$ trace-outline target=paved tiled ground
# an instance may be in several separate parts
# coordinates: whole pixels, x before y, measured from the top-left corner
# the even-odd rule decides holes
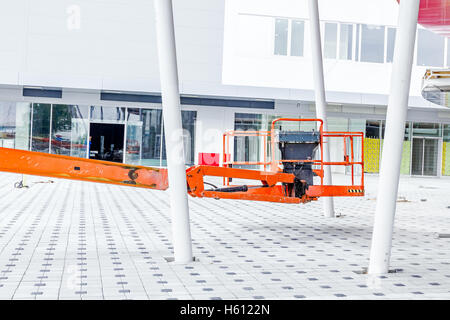
[[[21,178],[17,175],[0,173],[0,298],[5,299],[251,299],[323,299],[450,298],[450,239],[437,237],[439,233],[450,233],[450,179],[402,178],[399,195],[407,200],[398,203],[391,267],[404,270],[384,277],[372,277],[354,272],[367,268],[378,177],[367,176],[367,195],[363,198],[336,198],[336,208],[341,217],[331,219],[322,217],[322,201],[302,205],[294,205],[207,199],[190,199],[194,255],[200,260],[187,265],[168,263],[164,258],[172,255],[168,196],[166,192],[33,177],[28,178],[30,189],[14,189],[13,184]],[[336,176],[335,181],[343,180],[343,176]]]

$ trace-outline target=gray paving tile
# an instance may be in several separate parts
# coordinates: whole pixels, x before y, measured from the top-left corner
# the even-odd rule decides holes
[[[367,176],[366,198],[335,198],[336,210],[344,215],[339,218],[327,219],[322,216],[322,201],[318,201],[304,205],[295,205],[242,201],[203,199],[190,199],[191,223],[194,255],[201,260],[187,265],[168,263],[164,258],[172,256],[170,217],[168,194],[164,192],[52,179],[55,183],[34,184],[31,188],[19,190],[12,188],[19,176],[1,173],[0,188],[7,193],[0,204],[0,299],[256,299],[450,299],[450,239],[438,238],[437,233],[447,233],[450,228],[448,190],[448,180],[402,177],[399,194],[411,202],[398,202],[391,265],[404,271],[381,278],[373,278],[355,273],[368,265],[377,180],[376,176]],[[335,175],[336,184],[348,177]],[[49,181],[44,178],[30,177],[31,181]],[[433,186],[432,191],[423,185]],[[421,202],[424,197],[429,201]]]

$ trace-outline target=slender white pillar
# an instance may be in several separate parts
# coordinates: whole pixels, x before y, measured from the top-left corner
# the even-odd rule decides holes
[[[154,0],[155,8],[157,43],[161,88],[167,159],[172,226],[174,254],[175,262],[182,263],[187,263],[193,261],[187,194],[186,172],[184,154],[181,113],[179,91],[173,16],[172,4],[172,0]]]
[[[316,117],[323,120],[323,130],[328,131],[327,123],[326,104],[323,68],[322,50],[321,46],[320,25],[318,4],[318,0],[308,0],[309,4],[310,23],[311,45],[313,69],[313,74],[315,93]],[[335,217],[333,197],[324,197],[324,216],[329,217]],[[331,166],[324,166],[324,185],[332,185],[332,181]],[[330,161],[330,155],[328,141],[324,139],[323,150],[323,159],[326,163]]]
[[[390,92],[386,120],[386,126],[378,188],[378,192],[369,265],[368,274],[379,274],[388,272],[390,257],[395,213],[403,145],[405,122],[407,113],[416,31],[420,0],[400,1],[398,24],[392,71]]]

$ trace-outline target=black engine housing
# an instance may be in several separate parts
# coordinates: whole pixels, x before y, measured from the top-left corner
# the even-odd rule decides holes
[[[281,152],[281,156],[282,160],[298,160],[300,161],[288,162],[283,162],[283,172],[288,173],[293,173],[296,179],[294,183],[296,196],[300,196],[304,194],[309,185],[313,185],[313,174],[311,162],[306,162],[303,160],[312,160],[317,149],[320,143],[320,134],[315,131],[281,131],[278,135],[278,146]]]

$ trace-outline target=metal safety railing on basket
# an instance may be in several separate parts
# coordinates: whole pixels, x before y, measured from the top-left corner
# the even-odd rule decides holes
[[[323,121],[319,119],[278,118],[271,122],[271,131],[228,131],[223,134],[223,153],[222,166],[230,168],[237,165],[256,166],[260,166],[265,171],[278,172],[282,172],[281,164],[289,162],[299,162],[299,159],[276,159],[276,133],[275,126],[277,122],[286,121],[311,122],[319,122],[320,144],[320,159],[306,159],[300,161],[304,163],[309,163],[319,169],[312,170],[321,178],[321,184],[323,186],[324,166],[345,166],[351,168],[351,178],[352,186],[355,186],[355,166],[361,166],[361,181],[357,186],[364,186],[364,164],[363,160],[364,150],[364,132],[323,131]],[[233,161],[230,149],[230,140],[235,137],[261,137],[263,148],[263,161]],[[325,162],[323,159],[323,147],[324,143],[329,143],[328,138],[343,138],[344,154],[343,161],[329,161]],[[355,152],[354,147],[356,139],[360,139],[361,147],[360,161],[355,160]],[[224,178],[224,185],[229,185],[230,179]],[[268,142],[270,138],[270,153],[268,151],[269,147]],[[267,158],[270,154],[270,159]],[[349,146],[349,153],[347,147]]]

